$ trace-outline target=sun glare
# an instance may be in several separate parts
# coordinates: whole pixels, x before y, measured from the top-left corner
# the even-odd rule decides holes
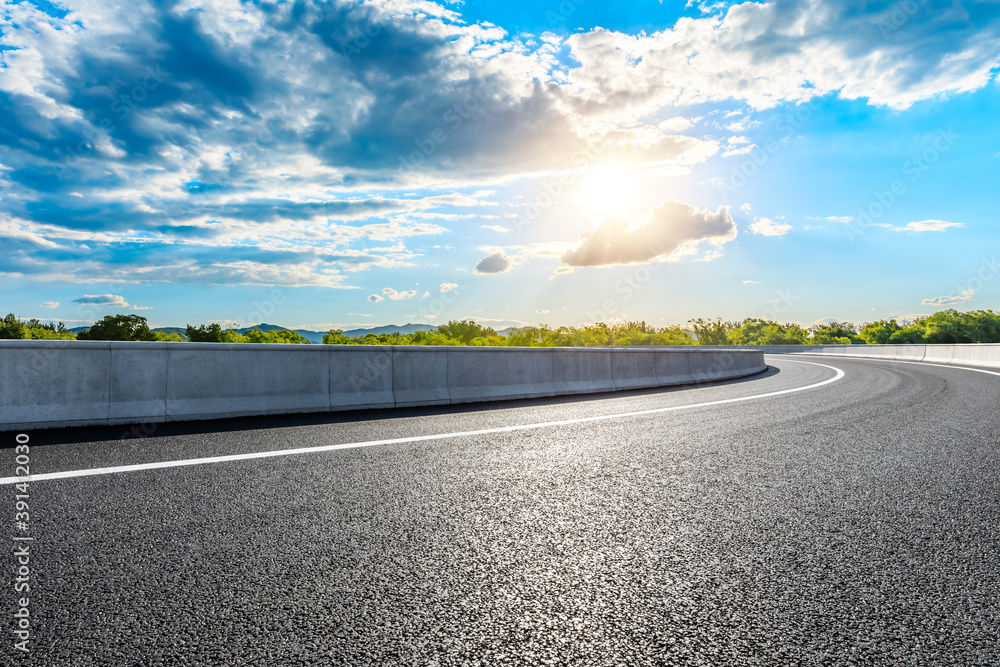
[[[638,192],[635,175],[628,171],[619,169],[611,170],[601,170],[591,171],[581,182],[581,198],[587,213],[607,216],[624,217],[631,211],[635,203]]]

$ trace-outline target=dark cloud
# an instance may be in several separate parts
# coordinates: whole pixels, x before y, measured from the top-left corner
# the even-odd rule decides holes
[[[86,295],[72,301],[76,303],[94,305],[105,305],[121,307],[126,307],[129,305],[123,297],[119,295],[107,294],[101,295]]]
[[[652,211],[641,221],[612,220],[602,223],[598,228],[581,236],[579,246],[561,256],[564,264],[575,267],[642,263],[657,259],[665,259],[685,244],[696,244],[706,240],[720,246],[736,237],[737,228],[727,206],[721,207],[714,212],[675,201],[669,201]]]
[[[484,258],[477,263],[475,270],[475,274],[497,274],[507,272],[512,266],[512,261],[501,251]]]

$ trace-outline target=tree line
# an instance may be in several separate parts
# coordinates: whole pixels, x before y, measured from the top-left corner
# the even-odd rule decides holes
[[[720,320],[691,320],[690,325],[701,345],[787,345],[810,344],[831,345],[842,344],[921,344],[1000,343],[1000,315],[990,310],[963,312],[949,309],[902,324],[893,319],[882,320],[858,325],[848,322],[833,322],[804,328],[796,324],[784,324],[757,318],[751,318],[738,322],[724,322]]]
[[[678,345],[910,344],[973,343],[1000,343],[1000,315],[990,310],[979,310],[965,313],[947,310],[903,324],[891,319],[857,325],[847,322],[833,322],[806,327],[757,318],[734,321],[691,319],[687,330],[678,326],[656,327],[643,322],[599,323],[582,327],[520,327],[501,335],[492,328],[469,321],[452,321],[430,330],[412,333],[372,334],[350,337],[341,330],[331,330],[323,336],[323,345],[437,345],[567,347]],[[22,321],[9,313],[0,323],[0,339],[39,339],[243,343],[310,344],[309,340],[294,331],[250,329],[242,333],[224,329],[217,323],[186,327],[184,335],[150,330],[146,318],[138,315],[120,315],[106,316],[87,330],[76,333],[69,331],[62,322],[55,324],[43,323],[36,319]]]

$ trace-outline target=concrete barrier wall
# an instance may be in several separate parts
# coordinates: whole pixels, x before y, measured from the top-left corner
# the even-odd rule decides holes
[[[193,420],[258,415],[437,405],[601,392],[687,384],[744,377],[766,370],[761,350],[713,350],[685,347],[601,348],[496,348],[393,346],[320,346],[183,343],[133,343],[90,341],[36,341],[4,340],[0,342],[0,430],[68,426]]]
[[[807,345],[789,346],[715,347],[707,349],[720,350],[730,349],[739,350],[758,349],[767,354],[798,354],[866,358],[911,361],[990,368],[1000,368],[1000,344],[949,344],[927,345],[918,344],[914,345]]]

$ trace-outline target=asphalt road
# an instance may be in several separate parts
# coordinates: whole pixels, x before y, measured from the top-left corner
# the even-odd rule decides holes
[[[958,368],[879,361],[771,356],[772,371],[752,379],[685,389],[449,408],[280,418],[148,427],[135,438],[125,427],[30,432],[31,473],[44,474],[162,462],[166,467],[32,481],[29,531],[9,530],[5,572],[16,575],[13,535],[30,535],[30,653],[14,650],[17,602],[12,579],[4,586],[0,664],[51,665],[700,665],[1000,665],[1000,376]],[[167,462],[314,447],[323,451],[175,466]],[[14,433],[1,433],[0,478],[15,471]],[[13,519],[15,486],[3,484],[0,505]],[[362,446],[373,441],[453,434],[467,435]],[[764,398],[689,406],[774,393]],[[654,411],[595,421],[592,417]]]

